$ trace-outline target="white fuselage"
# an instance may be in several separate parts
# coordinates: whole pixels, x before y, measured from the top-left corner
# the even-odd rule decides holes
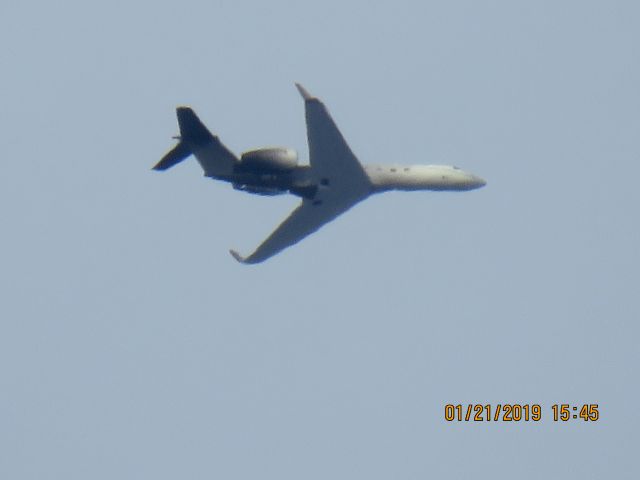
[[[481,178],[458,168],[454,166],[438,165],[363,165],[364,169],[368,176],[374,189],[374,193],[392,190],[414,191],[419,190],[435,190],[439,191],[448,190],[455,191],[476,189],[483,186],[487,183]]]
[[[367,185],[362,187],[370,194],[394,190],[405,191],[463,191],[476,189],[484,186],[486,182],[481,178],[454,166],[438,165],[400,165],[388,164],[384,165],[364,164],[363,169],[368,179]],[[250,172],[223,176],[212,176],[218,179],[232,182],[235,188],[252,193],[256,193],[274,195],[288,192],[311,199],[315,194],[318,187],[324,190],[332,188],[333,183],[319,175],[309,166],[300,166],[291,172],[275,173],[254,173]]]

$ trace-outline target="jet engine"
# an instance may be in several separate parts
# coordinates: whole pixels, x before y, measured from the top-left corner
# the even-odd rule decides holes
[[[297,152],[293,149],[281,147],[271,147],[269,148],[263,148],[244,152],[241,157],[240,161],[236,167],[236,171],[242,172],[262,174],[269,173],[283,173],[288,172],[296,168],[298,161]]]
[[[233,189],[264,196],[274,196],[284,194],[288,192],[285,190],[274,188],[264,187],[234,183],[233,185]]]

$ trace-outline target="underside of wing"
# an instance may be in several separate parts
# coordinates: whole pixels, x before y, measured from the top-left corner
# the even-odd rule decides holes
[[[309,160],[315,176],[320,180],[325,179],[338,188],[349,188],[354,189],[369,184],[369,180],[361,164],[351,150],[322,101],[311,95],[301,85],[296,84],[305,102],[305,111],[309,151]]]
[[[234,250],[229,251],[240,263],[252,264],[259,263],[267,259],[308,236],[352,207],[367,195],[359,197],[353,197],[339,201],[304,200],[274,232],[249,256],[243,257]]]

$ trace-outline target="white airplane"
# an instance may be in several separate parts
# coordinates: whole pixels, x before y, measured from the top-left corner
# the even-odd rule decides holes
[[[260,263],[306,237],[372,194],[393,190],[414,191],[418,190],[463,191],[480,188],[486,184],[484,180],[455,166],[429,165],[362,165],[350,149],[323,103],[300,85],[296,85],[305,102],[305,107],[309,153],[309,165],[298,165],[297,153],[290,148],[272,147],[244,152],[239,159],[221,143],[217,136],[212,135],[190,107],[177,107],[177,116],[180,130],[179,143],[154,166],[154,170],[166,170],[193,154],[203,169],[206,177],[230,182],[235,189],[262,195],[293,194],[302,198],[302,202],[253,253],[245,257],[233,250],[229,251],[237,261],[247,264]]]

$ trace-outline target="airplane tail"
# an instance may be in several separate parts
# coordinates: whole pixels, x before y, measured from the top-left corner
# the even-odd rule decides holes
[[[196,147],[211,141],[212,135],[202,123],[190,107],[177,107],[176,112],[181,135],[173,138],[179,139],[179,143],[162,158],[153,168],[153,170],[162,171],[169,169],[184,160],[193,153],[189,145]]]
[[[227,173],[232,169],[237,159],[206,127],[191,108],[182,106],[177,108],[176,112],[181,136],[175,137],[180,142],[171,150],[154,166],[153,170],[162,171],[166,170],[181,162],[193,153],[208,176]]]
[[[163,157],[152,169],[158,171],[163,171],[168,169],[174,166],[187,158],[192,152],[182,139],[178,144],[166,154]]]

